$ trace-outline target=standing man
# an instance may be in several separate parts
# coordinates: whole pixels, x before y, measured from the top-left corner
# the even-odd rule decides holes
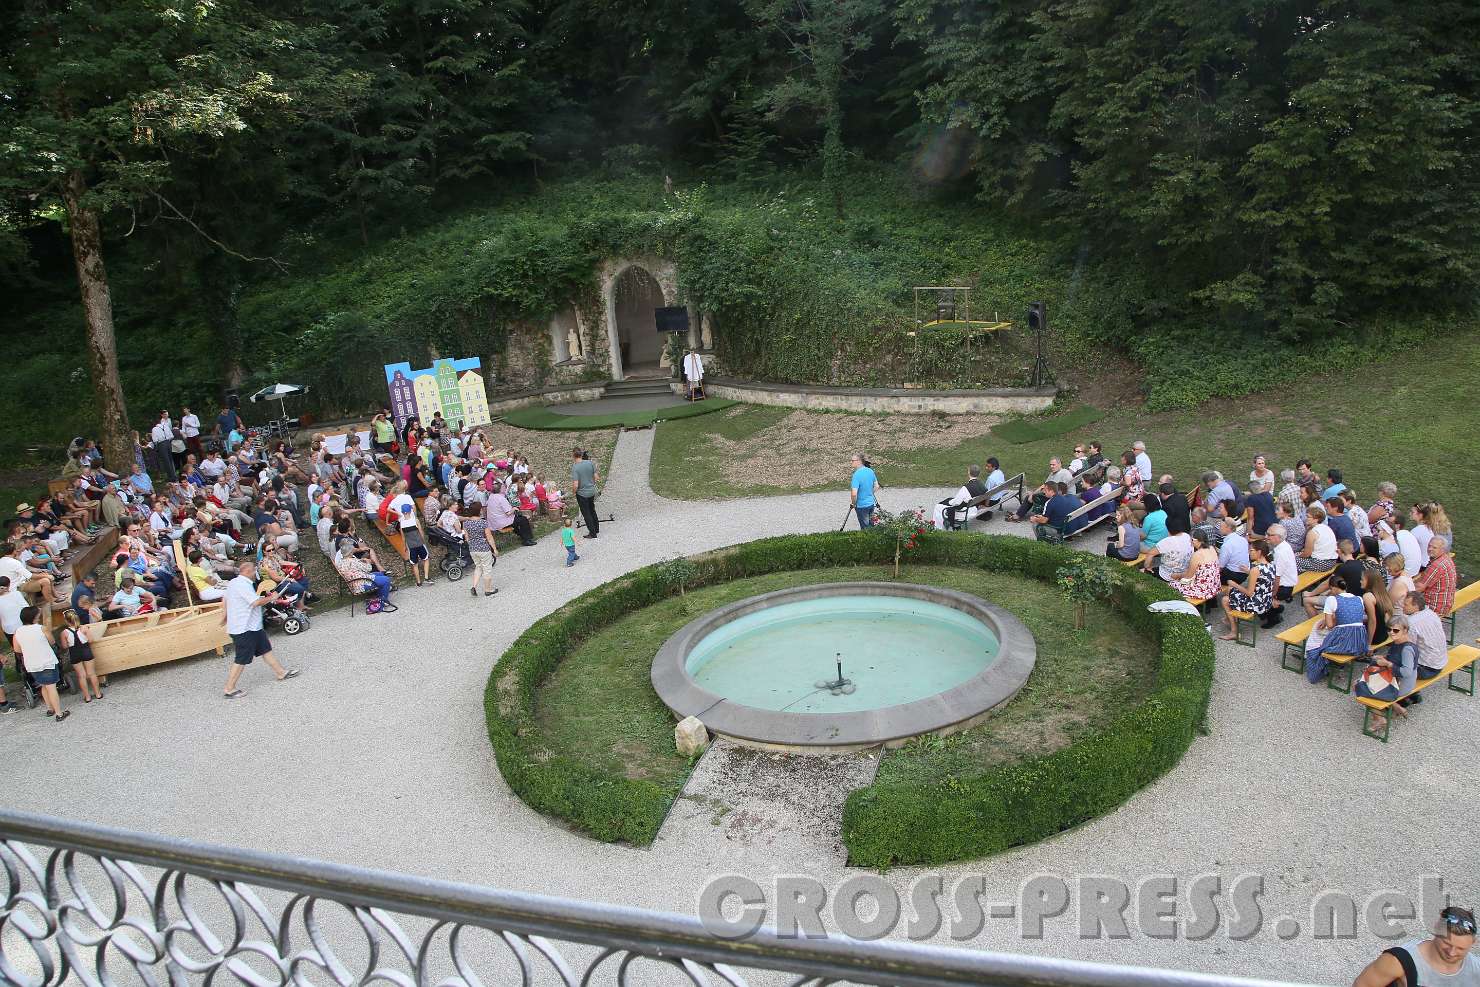
[[[229,405],[224,405],[216,421],[215,432],[220,441],[222,447],[228,454],[232,451],[230,441],[230,436],[234,430],[245,436],[245,428],[237,411]]]
[[[21,614],[28,605],[23,593],[12,589],[10,579],[0,575],[0,631],[3,631],[6,640],[10,641],[22,625]],[[18,707],[6,697],[3,682],[3,675],[0,675],[0,714],[14,713]],[[24,676],[24,664],[18,657],[15,663],[17,676]],[[0,661],[1,668],[4,661]]]
[[[151,440],[158,469],[172,482],[176,479],[177,475],[171,447],[175,434],[169,412],[166,410],[161,412],[161,418],[151,431]]]
[[[1476,920],[1472,910],[1450,905],[1442,910],[1433,937],[1425,940],[1413,939],[1387,949],[1360,972],[1352,987],[1383,987],[1395,983],[1406,983],[1407,987],[1447,984],[1456,987],[1480,983],[1480,960],[1471,952],[1476,940]]]
[[[876,494],[879,488],[877,477],[871,466],[861,453],[855,453],[852,458],[853,471],[850,483],[851,490],[850,495],[852,505],[861,530],[873,527],[873,514],[877,506]]]
[[[252,559],[241,561],[237,576],[227,583],[223,619],[234,645],[234,659],[223,694],[225,699],[238,699],[246,694],[236,686],[243,670],[256,657],[261,656],[279,681],[298,676],[298,669],[285,669],[274,657],[268,637],[263,626],[262,606],[278,598],[279,592],[259,594],[255,587],[256,565]]]
[[[687,397],[691,401],[695,400],[698,393],[702,392],[703,364],[699,353],[690,347],[683,360],[682,367],[688,391]]]
[[[594,462],[585,457],[581,449],[577,447],[572,450],[571,482],[586,528],[585,538],[594,539],[598,537],[600,525],[596,510],[595,499],[598,491],[599,475]]]
[[[198,463],[204,459],[204,450],[200,438],[200,420],[189,408],[182,406],[182,415],[180,421],[180,432],[189,452],[194,454]]]

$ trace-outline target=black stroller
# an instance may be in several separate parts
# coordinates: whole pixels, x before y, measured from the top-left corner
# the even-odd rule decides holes
[[[455,582],[462,578],[467,570],[473,567],[473,560],[465,539],[455,538],[440,527],[433,526],[428,529],[428,534],[432,543],[440,546],[445,550],[438,561],[438,565],[449,581]]]

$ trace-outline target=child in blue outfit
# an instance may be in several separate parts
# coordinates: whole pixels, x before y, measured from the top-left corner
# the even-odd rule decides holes
[[[570,567],[581,558],[576,552],[574,531],[569,515],[562,515],[561,541],[566,550],[566,567]]]

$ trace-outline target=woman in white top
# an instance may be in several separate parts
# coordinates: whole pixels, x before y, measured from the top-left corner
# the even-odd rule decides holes
[[[1400,602],[1406,598],[1408,593],[1414,592],[1416,588],[1413,579],[1406,571],[1406,561],[1402,552],[1395,552],[1386,556],[1384,563],[1388,576],[1387,584],[1389,598]]]
[[[1249,476],[1249,481],[1259,483],[1266,490],[1273,492],[1276,478],[1275,473],[1268,468],[1265,455],[1256,455],[1253,461],[1253,468]]]
[[[1409,515],[1411,533],[1418,543],[1420,567],[1427,564],[1429,556],[1429,543],[1434,536],[1434,532],[1426,522],[1424,514],[1424,505],[1414,503]]]
[[[40,623],[42,612],[38,607],[26,607],[21,614],[22,625],[12,639],[13,648],[22,661],[26,673],[30,675],[39,688],[50,714],[59,722],[65,719],[71,712],[60,710],[57,687],[60,677],[58,659],[53,649],[49,633]]]
[[[1297,569],[1301,572],[1317,571],[1324,572],[1335,568],[1338,560],[1337,541],[1334,531],[1325,524],[1325,511],[1318,505],[1312,504],[1308,507],[1306,521],[1306,538],[1304,546],[1297,558]]]

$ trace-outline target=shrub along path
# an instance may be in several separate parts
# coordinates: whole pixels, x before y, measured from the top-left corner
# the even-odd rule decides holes
[[[841,493],[707,503],[674,503],[655,497],[646,482],[652,432],[622,434],[600,507],[618,516],[569,571],[553,538],[507,556],[497,568],[498,596],[472,599],[464,582],[398,590],[399,612],[368,617],[326,612],[305,635],[274,638],[279,656],[304,670],[297,680],[276,684],[256,665],[243,677],[247,698],[231,704],[218,698],[227,667],[212,655],[115,677],[104,704],[82,707],[61,727],[25,711],[0,721],[10,753],[4,796],[13,807],[165,834],[466,881],[692,914],[698,891],[714,876],[735,871],[766,883],[780,874],[810,874],[833,888],[850,874],[833,845],[728,841],[720,826],[637,850],[573,835],[511,795],[496,770],[485,727],[483,696],[490,666],[530,624],[565,602],[637,566],[771,534],[836,530],[844,501]],[[1046,922],[1043,940],[1024,941],[1015,922],[992,919],[966,946],[1327,983],[1348,978],[1385,944],[1364,932],[1354,940],[1276,939],[1272,919],[1287,913],[1307,925],[1312,898],[1328,887],[1364,900],[1381,889],[1418,893],[1418,874],[1441,873],[1456,901],[1479,898],[1472,839],[1446,839],[1473,818],[1473,789],[1462,766],[1475,734],[1480,702],[1437,689],[1385,746],[1360,736],[1356,702],[1281,671],[1268,634],[1256,650],[1220,643],[1209,736],[1197,740],[1179,765],[1115,812],[1048,841],[971,863],[928,868],[951,886],[965,875],[984,877],[989,901],[1012,901],[1029,875],[1102,874],[1135,883],[1150,874],[1194,875],[1262,873],[1265,927],[1251,940],[1080,939],[1073,911]],[[884,879],[905,891],[923,870],[896,867]],[[886,505],[922,502],[929,492],[890,489]],[[1477,622],[1464,618],[1459,637],[1474,638]]]

